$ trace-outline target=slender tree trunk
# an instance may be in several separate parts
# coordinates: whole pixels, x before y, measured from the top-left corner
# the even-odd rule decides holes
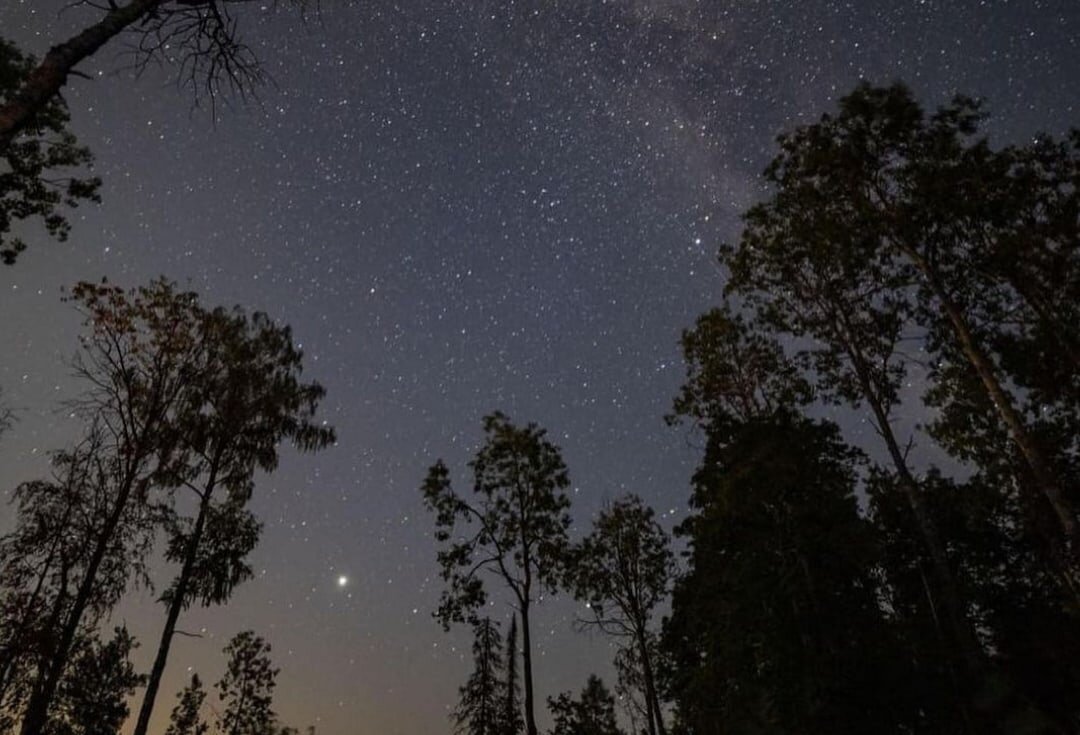
[[[67,663],[71,647],[75,639],[80,623],[92,596],[98,572],[112,542],[135,485],[135,473],[132,468],[117,497],[116,505],[99,535],[71,608],[66,618],[56,649],[53,653],[47,668],[35,687],[27,706],[19,735],[41,735],[47,723],[49,709]],[[135,468],[142,461],[136,457],[129,466]]]
[[[9,676],[14,667],[14,662],[20,655],[19,648],[25,644],[20,643],[34,618],[38,602],[47,577],[52,568],[61,540],[59,536],[54,538],[40,572],[37,577],[33,591],[20,618],[0,650],[0,707],[9,684]],[[59,527],[66,530],[70,516],[71,504],[69,501]],[[56,593],[62,599],[64,591]]]
[[[650,650],[645,632],[639,628],[636,633],[642,664],[642,672],[644,681],[648,724],[649,735],[666,735],[666,729],[664,725],[662,715],[656,690]]]
[[[962,351],[981,381],[987,394],[1007,429],[1012,440],[1020,450],[1034,477],[1057,517],[1067,540],[1071,543],[1076,535],[1076,517],[1062,491],[1048,460],[1029,432],[1025,423],[998,379],[995,369],[982,350],[958,306],[945,293],[929,272],[925,273],[939,299]]]
[[[133,735],[146,735],[160,683],[163,675],[176,626],[186,598],[205,525],[206,517],[209,511],[213,483],[212,479],[208,490],[200,503],[197,519],[185,549],[184,562],[169,604],[165,625],[163,629],[158,649],[149,677]]]
[[[884,441],[926,549],[929,555],[935,583],[936,594],[940,596],[941,605],[965,669],[970,674],[982,671],[985,663],[982,649],[968,617],[939,533],[923,502],[917,482],[907,466],[906,458],[892,429],[886,410],[871,380],[867,360],[849,338],[839,335],[850,360],[865,401],[870,408],[880,435]],[[845,334],[849,333],[845,316],[839,312],[833,315],[842,326]]]
[[[523,648],[522,657],[523,663],[526,729],[527,735],[537,735],[538,731],[534,714],[533,684],[530,629],[529,616],[529,600],[525,598],[520,608]]]
[[[168,0],[133,0],[127,5],[110,9],[102,19],[66,41],[51,48],[39,64],[29,75],[13,98],[0,108],[0,154],[4,153],[18,134],[32,123],[33,119],[65,85],[69,75],[75,66],[93,54],[114,37]]]

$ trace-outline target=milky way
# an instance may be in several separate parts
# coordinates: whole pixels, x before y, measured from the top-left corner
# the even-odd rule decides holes
[[[307,374],[328,388],[324,417],[338,428],[339,445],[317,456],[287,456],[279,472],[258,482],[256,508],[268,526],[256,556],[257,574],[224,609],[190,612],[180,627],[203,636],[176,641],[154,722],[162,723],[190,666],[211,682],[221,674],[220,648],[232,633],[251,627],[268,638],[281,669],[277,707],[285,722],[331,735],[442,732],[468,666],[466,630],[444,635],[430,616],[440,591],[428,518],[417,489],[428,464],[444,456],[464,486],[464,465],[480,438],[480,417],[495,409],[545,426],[565,451],[579,526],[609,498],[633,490],[657,507],[670,527],[685,515],[695,438],[662,422],[683,371],[677,348],[678,333],[719,298],[723,285],[715,249],[738,232],[739,212],[761,194],[760,174],[779,131],[815,118],[859,80],[906,80],[929,106],[962,92],[987,98],[995,140],[1006,142],[1080,125],[1080,5],[1074,2],[936,1],[597,0],[325,2],[308,21],[254,3],[237,17],[273,80],[250,104],[224,100],[214,117],[174,83],[174,69],[150,69],[135,80],[120,44],[101,51],[65,91],[77,133],[96,152],[104,203],[77,211],[71,241],[59,245],[30,230],[31,247],[15,267],[0,269],[0,384],[21,420],[0,442],[4,490],[47,471],[46,453],[70,440],[76,428],[61,406],[77,389],[65,364],[75,350],[79,319],[60,299],[62,286],[90,277],[132,286],[162,273],[199,291],[208,303],[243,304],[291,325],[306,354]],[[572,604],[548,600],[537,610],[540,694],[580,688],[591,670],[611,677],[606,643],[574,632]],[[84,7],[57,15],[65,0],[3,0],[0,31],[37,55],[96,16]],[[163,617],[150,592],[139,592],[119,612],[143,643],[144,666]],[[851,418],[844,429],[859,442],[862,424]]]

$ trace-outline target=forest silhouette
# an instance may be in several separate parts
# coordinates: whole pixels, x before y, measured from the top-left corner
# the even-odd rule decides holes
[[[1080,133],[994,148],[983,132],[986,115],[979,101],[962,96],[928,112],[906,85],[860,84],[835,109],[777,140],[778,152],[764,173],[769,195],[745,212],[740,237],[718,251],[726,278],[723,302],[701,316],[681,336],[686,375],[666,422],[701,439],[699,463],[687,491],[692,512],[670,535],[637,495],[611,500],[575,539],[570,467],[542,427],[494,411],[482,420],[482,443],[456,487],[450,467],[435,461],[419,489],[440,548],[432,564],[443,582],[432,614],[443,627],[469,625],[474,636],[470,671],[448,727],[467,735],[539,735],[534,613],[547,595],[563,594],[584,604],[580,625],[611,637],[614,689],[592,675],[585,682],[543,682],[561,693],[546,700],[551,735],[764,735],[765,733],[1080,733]],[[83,390],[71,407],[83,426],[80,440],[53,450],[51,477],[23,483],[13,491],[14,525],[0,540],[0,732],[20,735],[110,735],[132,720],[135,735],[146,735],[154,708],[172,708],[167,735],[270,735],[296,732],[272,708],[277,673],[269,644],[254,631],[239,632],[224,649],[227,665],[210,693],[198,673],[180,693],[158,692],[185,611],[197,607],[226,607],[235,588],[253,576],[248,560],[263,525],[249,508],[257,479],[276,470],[282,444],[317,453],[337,440],[318,413],[325,391],[302,378],[303,355],[289,330],[262,313],[207,305],[165,277],[135,288],[75,283],[65,298],[84,318],[74,366]],[[257,61],[229,33],[227,14],[206,28],[184,24],[214,2],[137,0],[104,13],[98,46],[57,45],[41,63],[0,41],[0,256],[15,269],[26,243],[15,235],[24,219],[64,240],[72,230],[65,213],[80,202],[97,200],[100,181],[81,172],[93,160],[68,130],[68,112],[58,92],[78,59],[111,40],[109,21],[178,41],[192,62],[181,67],[191,85],[214,97],[224,85],[242,88],[259,80]],[[162,609],[161,636],[148,672],[136,671],[129,654],[139,643],[111,618],[118,603],[150,579],[153,558],[165,559],[173,576],[157,581]],[[933,443],[945,458],[941,468],[917,464],[910,454],[917,435],[895,419],[917,388],[927,420],[918,440]],[[863,415],[874,435],[857,447],[832,418],[838,411]],[[0,433],[13,418],[0,410]]]

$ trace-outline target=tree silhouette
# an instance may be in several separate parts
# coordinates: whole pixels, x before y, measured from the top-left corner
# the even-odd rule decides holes
[[[473,650],[474,671],[459,691],[459,703],[454,712],[455,732],[470,735],[500,735],[500,716],[504,701],[502,675],[503,671],[502,644],[498,627],[490,618],[484,617],[473,625]]]
[[[616,501],[604,509],[594,521],[591,533],[572,549],[568,566],[567,583],[576,598],[587,602],[592,616],[585,622],[594,624],[607,634],[628,640],[635,649],[634,662],[640,665],[649,735],[666,734],[655,678],[656,671],[651,620],[655,608],[665,599],[674,570],[674,561],[668,536],[656,522],[653,511],[637,496],[629,495]]]
[[[171,712],[169,725],[164,735],[206,735],[210,727],[209,723],[202,720],[201,710],[206,697],[206,693],[197,674],[193,674],[189,683],[178,695],[178,702]]]
[[[26,712],[56,667],[56,687],[71,675],[72,662],[89,634],[117,603],[132,578],[145,579],[144,559],[152,541],[157,516],[154,508],[135,503],[120,513],[116,512],[111,458],[103,455],[103,431],[92,429],[85,440],[71,450],[53,456],[54,480],[23,483],[15,490],[16,528],[0,541],[0,707],[7,713]],[[106,549],[99,556],[102,528],[112,519],[116,519]],[[64,637],[78,606],[82,605],[70,640]],[[90,565],[96,563],[98,569],[89,583]]]
[[[559,449],[545,439],[545,431],[532,424],[519,429],[504,415],[497,412],[484,418],[485,443],[470,464],[474,474],[475,503],[470,503],[451,488],[448,469],[441,460],[431,467],[422,489],[426,506],[436,514],[436,540],[445,545],[437,554],[446,586],[436,616],[447,629],[452,622],[476,621],[476,610],[487,599],[481,572],[490,572],[507,586],[512,594],[522,627],[526,730],[531,735],[538,735],[535,721],[529,609],[543,590],[555,592],[566,551],[569,500],[564,491],[570,482]],[[466,526],[470,535],[461,540],[451,540]]]
[[[258,60],[239,35],[234,12],[248,3],[244,0],[131,0],[122,5],[115,2],[100,6],[95,0],[75,0],[77,4],[100,10],[100,18],[72,37],[52,47],[38,65],[25,76],[17,91],[6,98],[0,108],[0,153],[6,151],[18,134],[33,124],[38,115],[52,104],[79,64],[122,33],[131,32],[136,36],[135,63],[140,66],[160,62],[178,64],[181,79],[196,95],[205,94],[213,100],[223,87],[243,94],[261,81],[263,74]],[[288,0],[288,4],[303,11],[309,4],[304,0]]]
[[[979,681],[985,677],[983,654],[943,539],[927,511],[921,489],[909,465],[908,449],[891,422],[909,366],[900,346],[911,337],[911,321],[915,308],[907,276],[867,256],[867,251],[880,237],[881,223],[847,200],[818,193],[809,181],[804,189],[793,180],[790,185],[779,184],[773,198],[750,209],[745,215],[746,227],[737,245],[721,252],[732,273],[726,290],[744,297],[757,309],[762,322],[771,328],[814,341],[799,357],[815,375],[819,398],[868,408],[873,428],[882,440],[913,515],[928,558],[930,574],[927,589],[931,607],[939,610],[943,636],[949,643],[961,679]],[[833,226],[799,228],[792,211],[812,210],[820,222],[827,215]],[[773,183],[787,179],[783,156],[766,169],[766,179]],[[780,142],[786,151],[787,137]]]
[[[224,709],[219,717],[218,728],[224,735],[265,735],[276,726],[276,717],[272,709],[272,696],[278,669],[272,667],[269,657],[270,645],[251,631],[243,631],[232,638],[224,650],[228,660],[226,672],[216,686]]]
[[[614,707],[614,699],[601,680],[594,675],[590,675],[578,700],[574,700],[567,691],[554,698],[548,698],[548,705],[553,717],[554,725],[550,735],[623,735],[618,727]]]
[[[705,454],[694,476],[693,513],[678,529],[689,542],[689,571],[675,583],[671,615],[664,626],[664,643],[670,662],[667,674],[680,726],[695,734],[764,730],[832,733],[840,722],[851,731],[899,731],[917,720],[916,707],[906,708],[892,678],[903,659],[878,604],[877,554],[869,524],[859,517],[854,494],[861,456],[842,442],[835,425],[804,419],[797,410],[808,398],[808,386],[773,340],[724,310],[713,310],[682,338],[689,371],[670,421],[692,421],[706,436]]]
[[[155,491],[172,489],[186,480],[191,448],[199,446],[191,432],[198,428],[206,398],[200,379],[225,345],[214,330],[203,330],[205,313],[195,294],[179,291],[171,282],[160,280],[130,291],[104,284],[79,283],[70,296],[85,313],[87,330],[74,367],[89,389],[73,405],[74,412],[92,422],[95,449],[92,457],[93,482],[107,500],[107,508],[98,518],[87,541],[70,600],[51,629],[55,636],[49,655],[42,660],[27,702],[21,728],[22,735],[40,735],[78,633],[104,579],[112,578],[108,563],[112,550],[128,547],[125,537],[138,538],[138,524],[154,520],[165,494],[156,498]]]
[[[11,265],[27,244],[19,236],[11,237],[12,226],[19,221],[40,217],[51,237],[65,241],[71,228],[65,216],[58,211],[60,206],[77,207],[80,201],[100,201],[98,194],[100,180],[95,177],[82,178],[64,174],[70,169],[88,168],[94,159],[91,151],[79,144],[68,128],[69,116],[65,103],[58,95],[47,101],[0,150],[6,169],[0,176],[0,260]],[[35,60],[22,54],[12,43],[0,38],[0,107],[6,106],[13,98],[33,67]]]
[[[94,636],[87,636],[80,641],[70,667],[60,685],[55,703],[51,710],[48,731],[51,735],[113,735],[119,731],[130,713],[126,702],[145,678],[135,672],[128,655],[137,644],[123,627],[115,629],[113,638],[104,644]]]
[[[518,667],[517,618],[514,614],[511,618],[506,640],[505,652],[506,656],[505,671],[505,683],[503,689],[503,699],[499,724],[499,735],[518,735],[523,731],[524,727],[521,711],[521,689],[518,677]]]
[[[840,112],[780,137],[780,152],[766,174],[777,190],[772,198],[747,214],[747,233],[735,259],[741,282],[759,289],[763,284],[751,271],[769,264],[776,254],[794,252],[785,282],[792,287],[794,273],[839,285],[847,294],[857,287],[861,293],[856,313],[870,313],[866,305],[885,304],[875,312],[887,318],[882,331],[896,335],[916,324],[928,331],[927,346],[965,363],[1033,480],[1027,486],[1057,519],[1057,535],[1046,539],[1049,547],[1071,546],[1077,526],[1075,500],[1067,493],[1054,459],[1039,440],[1032,418],[1025,415],[993,348],[995,331],[1013,332],[1013,321],[1043,329],[1058,321],[1046,301],[1034,298],[1023,270],[980,265],[999,262],[1004,251],[1026,266],[1051,255],[1071,287],[1077,280],[1076,235],[1080,230],[1075,213],[1077,196],[1067,176],[1075,176],[1078,158],[1075,147],[1036,146],[1044,160],[1035,165],[1049,174],[1035,197],[1022,188],[1040,180],[1024,173],[1034,163],[1030,152],[994,152],[978,133],[983,115],[976,101],[960,96],[928,117],[907,88],[900,84],[879,88],[864,84],[840,101]],[[1064,553],[1055,559],[1063,581],[1080,601],[1080,584]],[[1017,221],[1025,223],[1019,233],[1045,236],[1017,238]],[[1055,213],[1057,194],[1069,201]],[[1047,238],[1043,229],[1065,228]],[[1075,336],[1075,325],[1063,333]]]
[[[234,587],[252,575],[244,558],[256,545],[261,527],[244,507],[252,495],[256,469],[268,473],[277,468],[279,443],[288,439],[304,452],[322,449],[334,441],[333,430],[314,422],[314,415],[325,390],[316,383],[301,383],[302,353],[293,345],[289,328],[276,326],[264,313],[248,316],[240,310],[197,311],[199,337],[216,347],[197,368],[188,389],[192,398],[186,402],[177,424],[179,433],[172,465],[176,481],[192,491],[198,507],[194,517],[172,521],[167,558],[181,565],[180,572],[162,598],[167,606],[167,617],[133,735],[145,735],[180,613],[196,601],[204,606],[226,603]]]

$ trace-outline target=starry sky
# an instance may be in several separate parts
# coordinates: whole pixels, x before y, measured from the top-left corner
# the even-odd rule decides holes
[[[738,235],[739,213],[763,194],[759,177],[780,131],[815,119],[859,80],[908,82],[929,106],[962,92],[987,98],[996,142],[1018,141],[1080,124],[1080,4],[1074,0],[396,0],[328,0],[306,23],[266,1],[239,13],[241,30],[273,78],[254,102],[195,107],[169,67],[133,76],[122,42],[100,51],[65,90],[76,132],[96,153],[104,203],[78,209],[70,242],[58,245],[34,229],[17,266],[0,269],[0,385],[20,420],[0,441],[3,490],[47,472],[47,453],[68,443],[78,429],[61,404],[78,390],[66,366],[75,349],[79,318],[59,300],[62,286],[103,276],[130,287],[162,273],[200,292],[207,304],[243,304],[291,325],[306,354],[307,374],[329,390],[322,415],[338,428],[339,444],[317,456],[287,455],[278,472],[258,482],[255,507],[267,528],[254,558],[257,574],[226,607],[188,613],[179,627],[204,637],[176,639],[154,719],[160,729],[189,669],[214,682],[222,672],[221,646],[237,631],[251,627],[271,641],[280,674],[276,705],[284,722],[331,735],[447,732],[448,712],[469,669],[467,630],[444,634],[430,616],[440,593],[431,528],[417,489],[429,464],[443,456],[463,489],[484,414],[500,408],[517,421],[538,421],[565,452],[579,533],[605,500],[632,490],[650,501],[670,528],[685,515],[696,437],[662,423],[683,374],[678,333],[718,300],[724,281],[714,255],[719,244]],[[573,632],[573,604],[547,599],[535,613],[538,695],[580,688],[589,671],[610,676],[610,650],[604,640]],[[0,33],[38,55],[97,16],[86,7],[60,12],[67,0],[2,0]],[[151,593],[136,591],[117,613],[143,642],[138,661],[146,667],[163,617]],[[862,441],[863,425],[852,416],[843,425],[852,441]]]

